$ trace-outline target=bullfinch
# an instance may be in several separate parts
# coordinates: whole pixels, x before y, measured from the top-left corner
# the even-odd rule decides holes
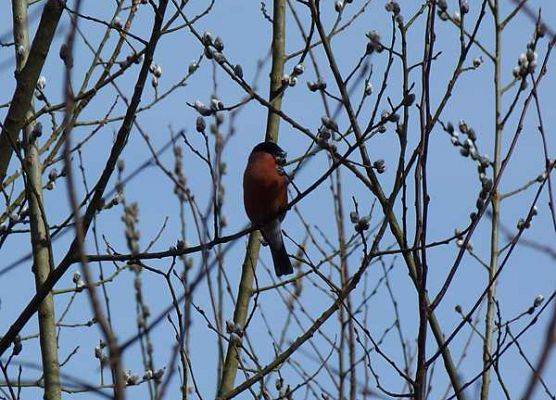
[[[263,142],[256,145],[251,152],[243,178],[244,204],[246,212],[250,220],[260,231],[264,239],[269,245],[274,265],[275,272],[278,277],[294,273],[293,269],[285,247],[281,227],[281,222],[285,217],[288,200],[287,188],[288,180],[282,168],[285,162],[286,153],[276,144],[272,142]]]

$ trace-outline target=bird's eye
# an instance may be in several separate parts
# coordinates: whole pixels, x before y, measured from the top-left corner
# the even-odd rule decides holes
[[[282,166],[286,164],[287,157],[287,153],[283,152],[282,152],[278,154],[277,154],[275,158],[278,165]]]

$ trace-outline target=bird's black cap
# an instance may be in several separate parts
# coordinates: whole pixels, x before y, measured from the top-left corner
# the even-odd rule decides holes
[[[282,158],[286,156],[286,152],[275,143],[273,142],[262,142],[258,144],[253,148],[252,152],[265,152],[270,154],[274,156],[274,157],[278,157]]]

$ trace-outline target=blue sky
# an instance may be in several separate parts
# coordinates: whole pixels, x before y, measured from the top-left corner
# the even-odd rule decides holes
[[[441,240],[467,225],[480,188],[474,163],[460,156],[447,135],[438,128],[431,135],[428,172],[431,191],[431,207],[428,240]],[[259,2],[221,0],[195,27],[200,32],[208,30],[224,39],[226,57],[242,65],[247,82],[253,80],[258,60],[266,58],[272,27],[262,16]],[[200,100],[208,104],[213,88],[213,65],[204,59],[198,71],[180,88],[150,110],[138,114],[137,119],[156,149],[168,142],[171,128],[177,132],[183,129],[193,144],[202,150],[202,139],[195,131],[196,112],[185,104]],[[125,187],[126,200],[139,202],[139,225],[143,250],[157,234],[167,216],[169,221],[153,249],[164,250],[174,244],[179,236],[178,206],[171,182],[157,169],[149,168]],[[555,260],[527,247],[517,247],[501,277],[498,292],[503,320],[510,319],[528,308],[539,293],[548,298],[556,284]],[[253,101],[244,106],[235,121],[236,132],[225,149],[227,173],[223,181],[226,192],[224,211],[228,224],[223,233],[234,233],[247,223],[242,204],[241,177],[250,149],[263,138],[267,111]],[[477,132],[480,149],[493,156],[493,70],[487,59],[479,69],[463,74],[441,120],[456,122],[464,118]],[[333,40],[333,49],[345,77],[365,49],[367,31],[377,29],[386,41],[390,40],[390,19],[381,2],[372,1],[366,13]],[[543,169],[542,145],[531,107],[516,149],[499,188],[506,193],[535,178]],[[487,278],[482,266],[466,255],[452,286],[436,313],[446,334],[458,324],[460,318],[453,310],[458,303],[467,311],[483,290]],[[202,55],[202,47],[190,33],[182,30],[162,37],[154,59],[164,70],[158,89],[160,93],[184,76],[190,63]],[[203,397],[211,398],[215,386],[216,338],[196,312],[191,339],[191,359]],[[32,295],[33,285],[29,263],[24,263],[0,279],[0,331],[4,332]],[[92,350],[101,334],[94,328],[62,330],[60,357],[64,358],[77,344],[81,347],[64,371],[95,383],[99,378]],[[308,91],[305,83],[316,79],[310,63],[296,86],[287,90],[283,111],[316,133],[324,112],[319,96]],[[433,67],[431,85],[433,105],[437,105],[458,58],[458,32],[452,25],[438,21],[437,49],[442,51]],[[136,334],[133,274],[125,270],[109,288],[113,319],[120,340]],[[400,307],[404,332],[413,347],[418,322],[416,294],[402,260],[396,259],[390,276]],[[519,14],[503,34],[503,85],[513,80],[511,72],[534,29],[531,20]],[[305,219],[320,228],[334,242],[337,236],[328,181],[304,200],[299,207]],[[112,139],[119,126],[118,122],[107,124],[84,148],[83,155],[89,185],[95,182],[106,160]],[[191,152],[185,151],[185,175],[203,211],[211,189],[209,171]],[[103,234],[117,251],[126,252],[121,207],[114,207],[98,216],[98,231],[104,253]],[[457,252],[453,243],[429,251],[429,293],[437,293]],[[392,169],[397,156],[397,141],[392,129],[367,144],[372,159],[384,158],[390,168],[380,179],[387,190],[393,182]],[[501,371],[512,395],[518,397],[530,371],[515,348],[511,348],[501,363]],[[52,103],[62,101],[63,66],[56,54],[65,36],[59,34],[42,73],[47,79],[46,93]],[[393,322],[393,310],[383,285],[369,304],[369,328],[376,338]],[[539,213],[524,237],[555,248],[546,190],[538,203]],[[513,233],[517,222],[527,214],[537,186],[502,203],[502,222]],[[548,142],[553,156],[554,138],[550,133],[556,126],[551,111],[556,103],[552,59],[540,90]],[[248,330],[262,365],[272,360],[274,352],[263,319],[257,312]],[[144,293],[154,315],[170,303],[164,280],[145,272],[143,276]],[[351,196],[357,199],[360,209],[368,213],[374,199],[350,174],[343,172],[344,202],[347,212],[352,210]],[[13,49],[0,47],[0,104],[7,102],[14,86]],[[55,191],[46,192],[45,201],[51,224],[59,223],[68,213],[65,183],[60,181]],[[145,142],[135,128],[123,155],[128,173],[151,156]],[[260,295],[260,306],[278,334],[287,310],[275,293]],[[279,142],[292,158],[300,156],[309,145],[308,139],[282,122]],[[172,329],[167,322],[153,330],[157,366],[166,364],[173,344]],[[78,120],[95,120],[103,117],[116,98],[113,87],[97,95]],[[242,237],[225,258],[225,271],[235,294],[246,240]],[[309,315],[316,318],[332,300],[307,282],[301,302]],[[29,251],[27,234],[16,234],[5,241],[0,268]],[[545,329],[546,314],[520,341],[530,360],[536,360]],[[327,169],[327,160],[322,154],[309,161],[295,181],[301,189],[309,185]],[[245,93],[217,68],[218,95],[226,105],[237,103]],[[480,341],[475,337],[459,372],[468,379],[481,368]],[[422,56],[423,17],[408,36],[409,62],[418,62]],[[475,252],[487,261],[489,246],[489,224],[486,217],[472,239]],[[114,1],[84,2],[84,13],[100,19],[109,19],[114,9]],[[73,84],[78,86],[92,55],[79,38]],[[147,38],[151,27],[150,8],[140,9],[131,32]],[[80,293],[66,320],[81,323],[88,317],[86,295]],[[386,92],[395,101],[400,99],[401,67],[396,61]],[[300,49],[302,42],[290,14],[287,21],[287,53]],[[299,243],[305,238],[299,219],[292,213],[287,217],[283,228]],[[378,360],[382,383],[391,390],[401,390],[399,377]],[[380,85],[386,59],[386,53],[371,58],[375,95]],[[488,13],[477,37],[486,48],[493,49],[491,17]],[[140,351],[136,345],[125,356],[125,367],[141,374]],[[315,51],[330,92],[338,93],[321,48]],[[556,18],[556,4],[548,1],[529,1],[532,8],[542,5],[544,18],[550,24]],[[401,361],[398,338],[391,332],[382,348],[396,360]],[[89,41],[97,43],[105,30],[91,22],[80,25]],[[440,363],[436,368],[433,399],[442,394],[447,380]],[[9,30],[11,13],[7,1],[0,5],[0,34]],[[213,318],[205,284],[195,295],[195,302]],[[137,66],[117,84],[129,97],[138,70]],[[365,279],[371,289],[383,275],[379,264],[373,264]],[[330,27],[336,14],[331,1],[322,1],[323,19]],[[515,131],[517,118],[510,118],[504,133],[504,154]],[[66,235],[55,244],[55,259],[59,262],[72,236]],[[417,142],[419,133],[416,108],[408,134],[411,146]],[[257,87],[266,96],[269,61],[264,63]],[[29,344],[22,355],[23,360],[40,362],[36,346]],[[402,12],[407,19],[420,6],[419,2],[401,1]],[[457,359],[470,329],[464,329],[453,343]],[[554,391],[556,370],[554,361],[543,375]],[[337,340],[337,321],[334,316],[322,330]],[[189,4],[185,10],[191,17],[206,6],[207,1]],[[318,365],[299,354],[294,358],[312,372]],[[73,133],[76,142],[90,133],[93,127],[79,127]],[[64,309],[70,295],[55,296],[58,314]],[[272,282],[266,270],[259,269],[258,277],[261,287]],[[198,243],[189,213],[188,244]],[[299,380],[290,365],[283,370],[292,385]],[[171,150],[160,158],[167,168],[174,168]],[[363,3],[355,0],[346,11],[346,21]],[[155,97],[150,84],[143,94],[144,105]],[[144,387],[130,388],[130,396],[146,397]],[[77,267],[58,283],[59,288],[71,287],[71,274]],[[512,9],[512,0],[500,0],[504,16]],[[330,347],[318,336],[314,342],[326,355]],[[148,264],[161,269],[169,268],[169,259]],[[36,333],[37,328],[34,320],[24,329],[24,334]],[[359,253],[349,259],[352,272],[358,267]],[[326,389],[332,387],[325,373],[318,379]],[[503,98],[504,111],[509,105],[515,88]],[[497,382],[493,383],[493,399],[502,396]],[[416,69],[412,77],[418,94],[420,75]],[[348,126],[344,112],[337,119],[341,127]],[[297,327],[288,332],[292,340],[303,330]],[[124,107],[120,100],[113,115],[122,115]],[[471,17],[476,17],[478,2],[471,2]],[[472,48],[469,60],[482,55],[479,49]],[[227,296],[225,319],[233,313]],[[271,258],[263,248],[262,259],[267,266]],[[307,11],[298,9],[307,29]],[[319,260],[314,246],[307,247],[310,255]],[[360,300],[364,289],[360,286],[353,295]],[[311,322],[302,315],[302,328],[308,328]],[[194,257],[194,274],[199,270],[199,257]],[[94,241],[87,240],[88,252],[94,252]],[[365,124],[370,110],[366,107],[361,115]],[[547,45],[543,40],[539,54],[541,60]],[[386,235],[383,247],[392,243],[392,236]],[[65,32],[69,19],[65,15],[61,32]],[[527,316],[515,328],[514,333],[529,320]],[[27,370],[27,377],[36,377],[38,373]],[[358,101],[362,89],[357,90],[353,100]],[[294,59],[287,64],[286,71],[295,65]],[[230,120],[225,115],[224,132]],[[451,11],[457,2],[448,1]],[[384,101],[378,110],[388,107]]]

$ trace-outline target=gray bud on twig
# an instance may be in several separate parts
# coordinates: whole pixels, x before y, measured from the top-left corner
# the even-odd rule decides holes
[[[202,116],[198,116],[196,122],[196,128],[197,132],[201,133],[205,132],[206,127],[206,123],[203,117]]]
[[[368,82],[367,83],[365,86],[364,92],[366,96],[370,96],[373,92],[373,87],[372,83]]]
[[[215,41],[214,42],[214,46],[217,51],[222,52],[224,49],[224,44],[223,40],[219,37],[216,37]]]
[[[301,63],[300,63],[295,66],[293,71],[294,75],[298,76],[303,74],[304,72],[304,65]]]
[[[332,119],[326,116],[322,116],[321,119],[322,124],[327,128],[335,132],[338,132],[338,126],[336,122]]]
[[[213,110],[210,108],[204,105],[201,101],[197,100],[196,102],[195,100],[194,108],[203,116],[209,116],[213,114]]]
[[[46,85],[46,78],[42,75],[38,78],[36,88],[41,91],[45,89]]]
[[[240,64],[236,64],[234,67],[234,74],[241,79],[242,77],[243,79],[243,72],[242,68]]]
[[[199,66],[197,62],[196,61],[189,63],[188,72],[189,74],[193,74],[198,68]]]
[[[535,308],[539,307],[544,301],[544,296],[541,294],[540,294],[535,297],[534,302],[533,304]]]
[[[212,36],[211,32],[207,31],[206,30],[203,34],[202,39],[203,44],[206,46],[208,46],[212,44]]]
[[[60,60],[61,58],[64,63],[66,67],[66,68],[71,69],[73,66],[73,58],[67,44],[64,43],[60,48],[59,54]]]
[[[344,6],[344,2],[341,0],[337,0],[335,3],[335,9],[337,12],[341,12],[343,10]]]
[[[380,160],[376,160],[373,164],[373,168],[376,169],[377,173],[380,174],[384,173],[386,169],[386,165],[384,160],[382,159],[378,159]]]

